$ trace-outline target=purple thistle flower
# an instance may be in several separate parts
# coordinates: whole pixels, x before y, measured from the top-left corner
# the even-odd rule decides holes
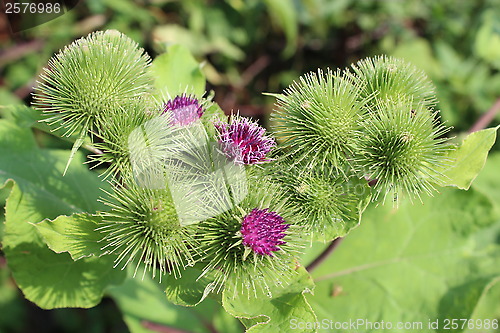
[[[251,248],[256,254],[273,256],[272,251],[277,251],[281,249],[277,246],[287,243],[282,240],[286,235],[285,232],[289,227],[290,225],[285,223],[285,220],[275,212],[269,212],[269,209],[254,209],[243,218],[242,225],[240,231],[243,238],[243,244]]]
[[[265,156],[276,144],[273,138],[264,135],[265,129],[247,118],[237,116],[233,116],[229,124],[221,122],[214,123],[215,128],[219,131],[219,142],[225,155],[237,164],[256,164],[268,161]]]
[[[185,126],[190,124],[194,122],[200,118],[203,114],[203,109],[198,100],[193,97],[188,96],[184,95],[176,96],[173,100],[169,100],[164,106],[162,114],[170,112],[172,116],[171,121],[171,125]]]

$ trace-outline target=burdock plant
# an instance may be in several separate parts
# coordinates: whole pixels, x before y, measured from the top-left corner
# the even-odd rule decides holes
[[[49,61],[47,66],[42,73],[34,94],[35,99],[34,106],[43,112],[45,121],[55,129],[60,128],[64,130],[64,136],[70,136],[77,133],[79,139],[75,141],[74,150],[78,149],[81,145],[85,136],[103,125],[97,126],[98,121],[105,121],[105,117],[111,112],[115,113],[115,117],[124,117],[128,113],[129,105],[149,93],[152,80],[147,71],[151,59],[138,44],[115,29],[104,32],[97,32],[78,40],[66,47]]]
[[[364,106],[365,100],[361,98],[361,86],[353,81],[350,77],[339,71],[334,72],[330,70],[324,72],[319,69],[317,73],[313,72],[305,75],[284,90],[284,94],[277,94],[277,108],[272,116],[273,129],[280,141],[280,145],[288,156],[293,156],[293,160],[297,162],[304,161],[313,167],[320,166],[323,172],[328,172],[333,168],[338,172],[342,172],[348,167],[352,166],[352,159],[355,149],[355,143],[359,133],[361,120],[366,110]]]
[[[401,99],[429,108],[434,107],[437,102],[434,85],[424,72],[404,60],[383,55],[361,60],[351,66],[353,73],[351,77],[361,86],[360,99],[368,99],[368,105],[370,109],[376,108],[379,102],[388,103],[386,102],[398,103]]]
[[[302,217],[297,223],[303,227],[303,235],[309,240],[327,241],[347,234],[351,228],[359,223],[361,214],[370,200],[371,192],[365,179],[359,179],[357,174],[346,175],[340,172],[324,172],[320,166],[312,166],[305,163],[295,163],[289,158],[282,157],[271,167],[267,168],[266,172],[273,181],[280,184],[288,199],[300,213]]]
[[[157,69],[163,66],[150,66],[150,58],[136,43],[117,31],[95,32],[69,45],[52,58],[42,73],[35,91],[34,106],[53,129],[76,138],[69,161],[84,141],[93,154],[90,158],[105,169],[111,188],[103,191],[101,200],[107,208],[92,214],[79,214],[61,218],[73,224],[39,230],[50,248],[58,250],[67,243],[69,252],[78,251],[77,259],[94,256],[104,269],[115,270],[131,268],[131,279],[141,269],[143,280],[148,272],[154,278],[159,276],[170,300],[183,305],[193,305],[208,297],[213,297],[248,327],[267,327],[258,318],[267,318],[271,325],[287,323],[294,315],[294,304],[301,304],[305,312],[312,313],[302,294],[314,286],[300,262],[302,253],[314,241],[329,241],[345,236],[361,222],[362,213],[371,201],[382,203],[389,197],[397,202],[435,193],[439,186],[453,183],[446,171],[455,163],[449,152],[458,150],[444,137],[449,129],[441,123],[432,84],[423,72],[403,60],[384,56],[361,60],[349,69],[321,70],[303,75],[276,97],[276,107],[271,116],[271,133],[256,122],[239,115],[226,116],[212,99],[195,94],[189,85],[170,92],[159,86],[155,78],[166,74]],[[258,312],[248,311],[256,303]],[[169,96],[161,99],[152,96]]]
[[[439,123],[438,113],[426,107],[422,104],[415,104],[412,99],[407,99],[403,97],[396,102],[383,102],[370,112],[370,116],[363,123],[364,132],[359,139],[359,153],[356,160],[367,177],[375,181],[375,200],[381,193],[384,198],[389,194],[397,200],[398,196],[407,194],[411,197],[420,197],[420,193],[432,194],[436,186],[445,180],[440,171],[450,162],[443,156],[450,146],[446,145],[447,138],[442,137],[449,129]]]
[[[294,277],[296,267],[295,258],[301,251],[303,244],[300,228],[297,223],[301,218],[283,195],[278,186],[263,179],[255,179],[252,175],[248,182],[251,189],[245,199],[229,211],[200,223],[199,242],[208,260],[203,270],[204,274],[215,273],[214,289],[219,290],[228,281],[232,295],[240,294],[250,297],[259,293],[265,293],[272,297],[271,286],[285,285]]]
[[[232,116],[229,123],[221,122],[213,123],[218,133],[218,141],[224,154],[237,164],[243,164],[248,165],[253,164],[257,164],[269,161],[266,156],[275,145],[274,139],[265,135],[265,129],[248,119],[237,116]]]
[[[161,189],[155,189],[141,188],[133,182],[128,182],[124,185],[116,184],[114,188],[114,193],[109,193],[109,198],[104,201],[111,209],[102,213],[103,221],[96,230],[103,234],[103,249],[108,253],[116,256],[115,267],[124,268],[131,263],[135,265],[134,276],[142,262],[144,275],[149,268],[154,278],[158,271],[161,279],[162,275],[168,273],[179,277],[182,269],[193,262],[193,255],[199,247],[194,238],[194,232],[191,227],[181,225],[175,208],[175,204],[169,192]]]

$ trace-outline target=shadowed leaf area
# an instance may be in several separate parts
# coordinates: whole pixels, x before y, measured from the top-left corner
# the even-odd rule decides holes
[[[466,192],[445,188],[433,198],[423,198],[423,205],[405,202],[397,210],[387,206],[368,209],[365,213],[362,227],[355,230],[347,237],[332,256],[314,271],[313,276],[316,283],[315,295],[308,298],[320,321],[326,319],[335,322],[347,322],[359,319],[374,323],[382,320],[393,323],[393,328],[385,331],[397,332],[396,322],[423,322],[423,331],[430,331],[427,321],[439,319],[441,324],[446,318],[498,318],[498,305],[484,310],[483,302],[490,302],[490,284],[494,285],[500,275],[500,221],[498,214],[493,213],[494,203],[474,188]],[[357,328],[364,332],[377,332],[373,327],[362,325]],[[337,331],[331,326],[327,325],[321,331]]]
[[[82,156],[78,155],[79,163],[72,166],[64,179],[62,173],[68,157],[68,151],[45,150],[39,149],[36,145],[30,129],[18,127],[4,120],[0,120],[0,155],[4,158],[0,159],[0,183],[8,182],[13,187],[6,204],[5,232],[2,243],[4,252],[15,280],[27,299],[46,309],[64,307],[92,307],[99,303],[103,295],[103,288],[109,284],[120,283],[123,279],[124,272],[112,269],[112,258],[101,258],[93,257],[74,262],[67,253],[57,254],[50,250],[36,230],[32,223],[37,223],[46,218],[54,218],[59,215],[85,211],[92,212],[103,207],[96,199],[102,194],[100,188],[104,184],[82,164]]]

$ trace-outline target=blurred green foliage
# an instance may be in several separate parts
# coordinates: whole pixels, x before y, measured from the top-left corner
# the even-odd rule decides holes
[[[271,100],[260,95],[262,91],[277,92],[303,73],[321,67],[342,67],[363,57],[384,53],[405,58],[425,70],[436,84],[443,118],[458,131],[464,131],[492,106],[500,91],[500,0],[444,0],[440,1],[428,0],[223,0],[86,0],[68,13],[50,22],[9,37],[3,36],[0,64],[2,76],[0,96],[4,101],[6,92],[14,92],[23,99],[27,99],[37,73],[53,53],[73,40],[94,30],[116,29],[135,39],[152,54],[164,52],[171,44],[183,44],[200,60],[204,60],[204,70],[212,89],[216,91],[216,99],[226,110],[239,109],[243,115],[260,116],[271,108]]]
[[[442,118],[458,132],[468,130],[482,114],[488,111],[500,95],[500,0],[195,0],[85,0],[65,15],[42,25],[14,35],[0,31],[0,116],[3,105],[31,103],[31,91],[40,70],[53,54],[73,40],[96,30],[117,29],[137,41],[153,56],[163,52],[174,44],[183,44],[200,60],[204,61],[203,69],[216,100],[226,112],[239,109],[241,114],[264,118],[272,108],[273,99],[263,96],[262,91],[278,92],[303,73],[317,68],[342,67],[363,57],[383,53],[405,58],[426,71],[436,85]],[[0,332],[29,332],[40,327],[40,321],[51,332],[120,332],[125,328],[115,305],[109,300],[90,310],[62,310],[42,311],[23,299],[9,275],[0,249]],[[68,147],[63,141],[37,133],[38,143],[44,147]],[[0,189],[0,207],[4,206],[9,189]],[[3,207],[0,211],[0,236],[3,230]],[[498,124],[500,115],[498,111],[492,125]]]

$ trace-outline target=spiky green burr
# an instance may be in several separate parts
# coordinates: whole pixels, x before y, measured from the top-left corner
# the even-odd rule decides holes
[[[413,105],[417,105],[421,104],[425,107],[434,107],[437,102],[435,94],[435,88],[432,82],[424,72],[405,60],[383,55],[370,58],[363,59],[352,65],[353,78],[362,88],[360,91],[360,99],[365,99],[369,108],[373,110],[379,102],[384,103],[390,102],[395,103],[402,99],[411,100]]]
[[[151,79],[147,74],[150,58],[138,44],[123,34],[115,30],[96,32],[77,40],[50,59],[48,65],[44,68],[34,94],[35,99],[34,106],[44,112],[45,116],[44,121],[55,127],[65,128],[68,136],[76,132],[81,126],[89,128],[100,115],[111,110],[123,110],[125,114],[127,101],[143,96],[150,88]]]
[[[316,73],[312,72],[303,76],[297,81],[284,90],[283,94],[276,95],[277,99],[277,108],[271,116],[272,127],[284,151],[298,162],[306,161],[313,166],[319,165],[325,171],[331,171],[332,167],[340,169],[349,164],[349,160],[354,154],[354,143],[359,131],[359,123],[364,113],[364,100],[359,99],[359,86],[350,78],[342,73],[329,70],[325,72],[320,70]]]
[[[136,103],[137,99],[144,97],[151,89],[151,79],[147,72],[150,61],[149,56],[132,40],[116,30],[94,32],[77,40],[50,59],[48,65],[44,68],[34,92],[34,107],[42,111],[44,115],[43,121],[47,122],[53,129],[64,129],[64,136],[70,136],[77,133],[79,137],[75,142],[70,160],[82,143],[85,135],[97,133],[102,135],[106,131],[106,127],[99,126],[98,122],[108,117],[110,113],[114,113],[121,117],[126,117],[131,104]]]
[[[274,182],[281,184],[290,203],[294,205],[299,212],[304,218],[298,223],[303,227],[305,236],[312,241],[330,241],[335,238],[344,236],[353,228],[359,224],[361,215],[370,200],[371,192],[366,180],[351,173],[347,179],[344,175],[323,172],[319,167],[310,167],[305,163],[295,164],[289,159],[282,159],[264,171],[271,176]]]
[[[152,189],[142,188],[129,181],[126,186],[115,185],[114,192],[103,202],[112,209],[102,213],[103,221],[98,230],[103,233],[102,246],[111,255],[116,255],[115,265],[124,268],[130,264],[135,265],[135,274],[142,263],[144,266],[144,275],[148,269],[154,277],[157,271],[162,275],[169,274],[179,277],[185,267],[194,264],[194,259],[197,255],[199,246],[194,237],[196,226],[181,226],[174,202],[168,189]]]
[[[407,195],[411,198],[420,197],[421,193],[431,194],[435,189],[435,185],[445,180],[440,172],[448,162],[443,153],[450,147],[447,143],[448,139],[442,136],[450,129],[439,122],[438,113],[428,109],[422,104],[416,104],[411,100],[400,99],[397,103],[389,102],[380,104],[363,123],[364,132],[359,141],[359,154],[356,158],[356,162],[366,177],[376,182],[374,187],[375,193],[374,199],[390,197],[397,201],[400,195]]]

